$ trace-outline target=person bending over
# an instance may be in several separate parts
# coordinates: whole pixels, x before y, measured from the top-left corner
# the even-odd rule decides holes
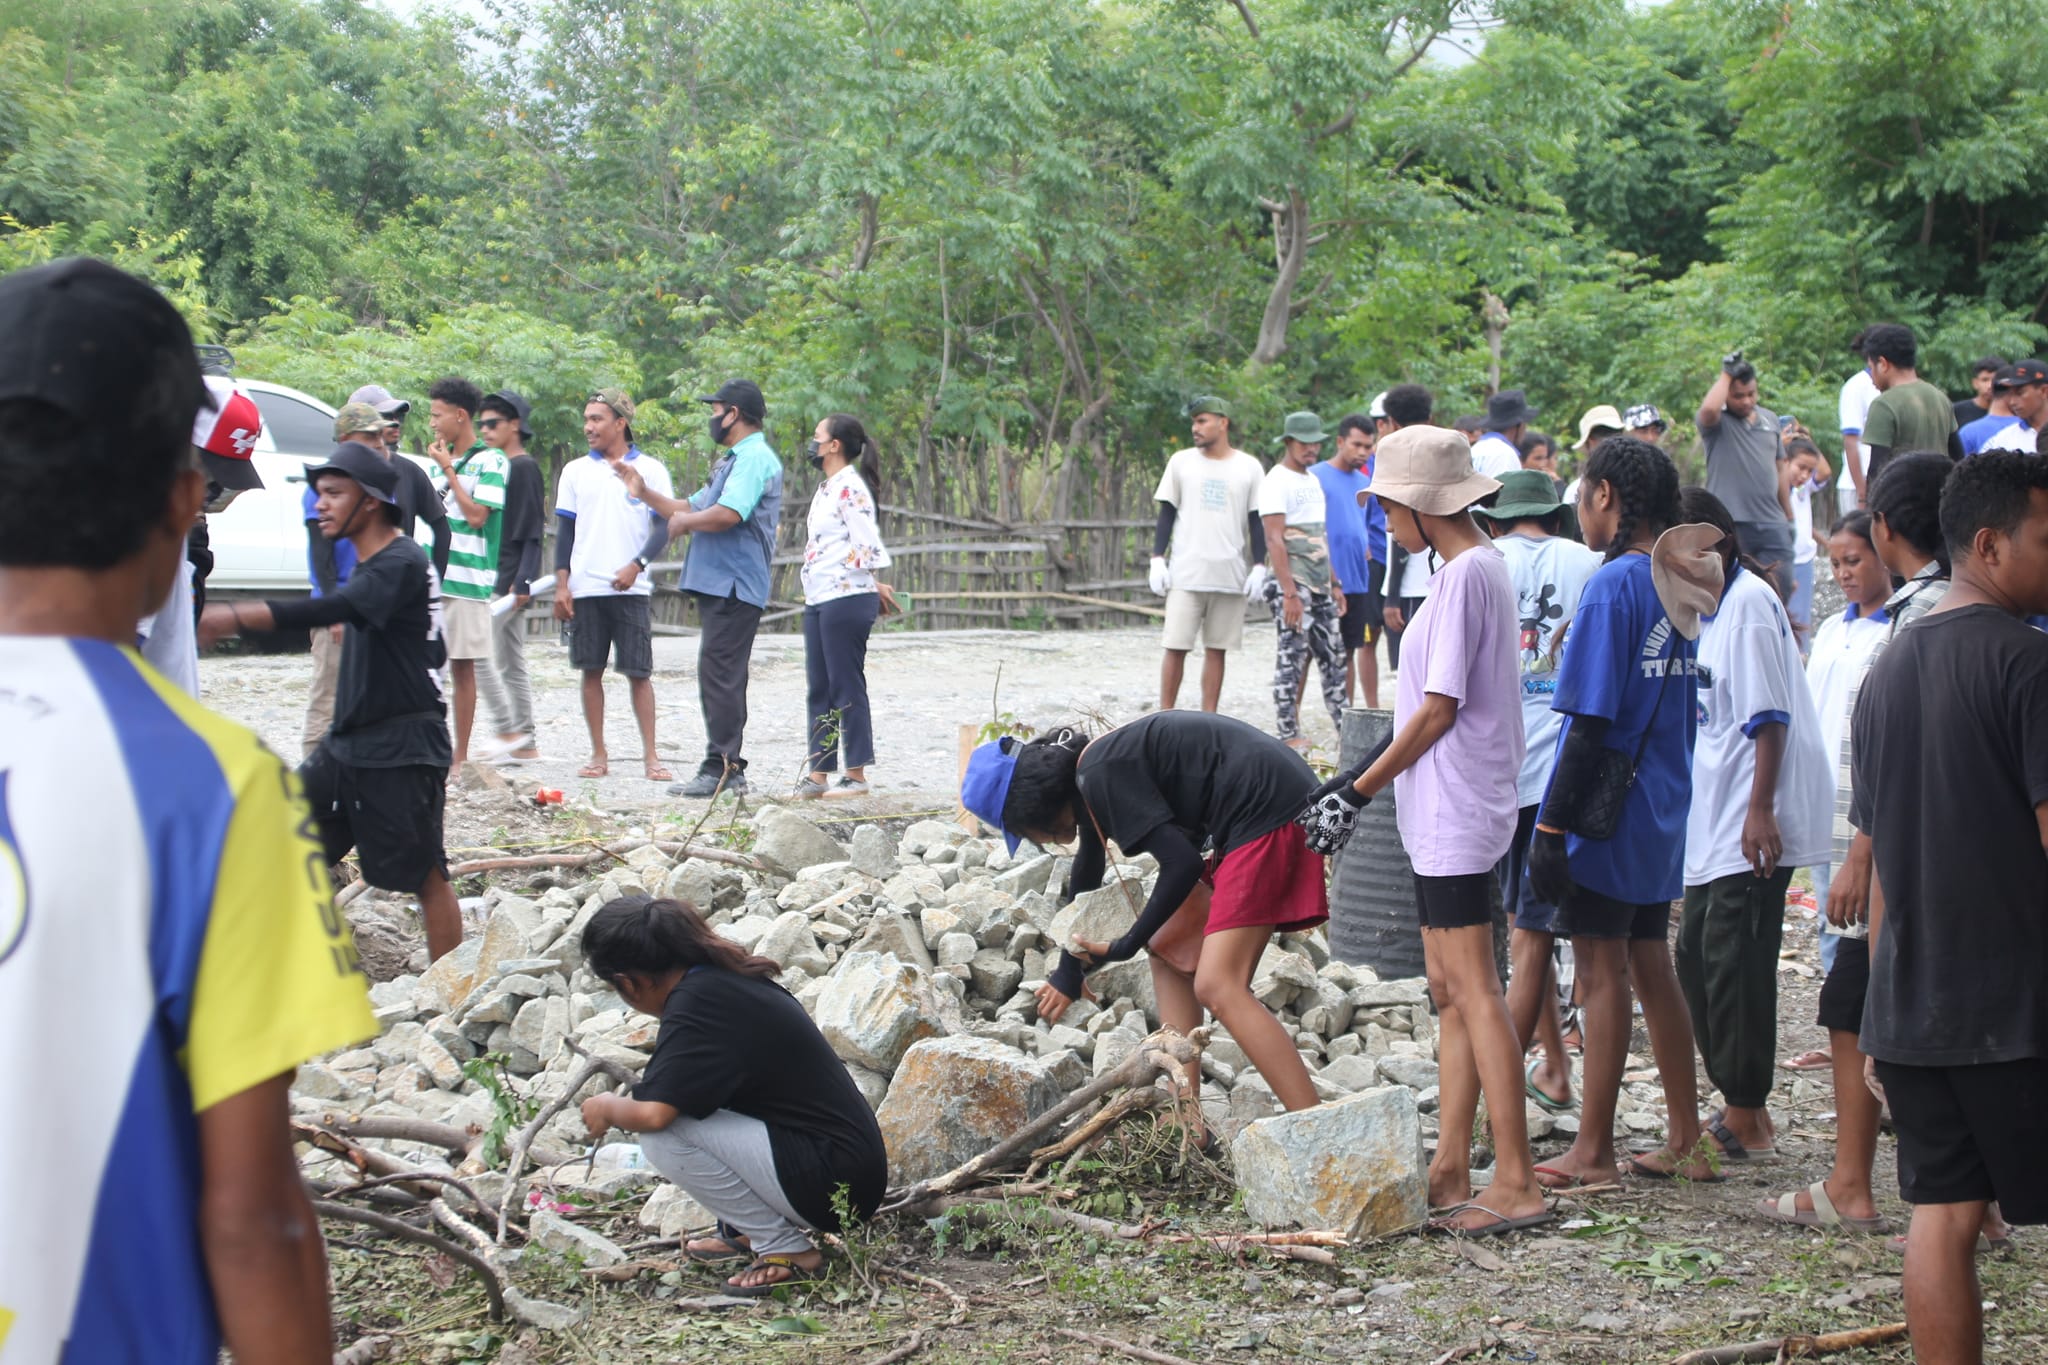
[[[688,1242],[685,1253],[695,1260],[748,1262],[725,1282],[726,1293],[764,1298],[778,1286],[817,1278],[823,1259],[813,1232],[842,1232],[841,1206],[863,1220],[878,1208],[887,1183],[887,1157],[877,1121],[850,1076],[801,1005],[772,979],[780,967],[719,937],[687,903],[632,894],[607,903],[593,915],[582,937],[586,965],[634,1009],[661,1019],[654,1052],[630,1098],[605,1093],[583,1101],[581,1115],[593,1144],[614,1128],[637,1134],[649,1164],[718,1218],[718,1236]]]

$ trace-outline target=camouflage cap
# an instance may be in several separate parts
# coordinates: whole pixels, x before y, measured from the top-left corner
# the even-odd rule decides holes
[[[358,401],[345,404],[337,413],[334,422],[334,436],[337,441],[344,440],[352,434],[368,433],[381,435],[387,424],[387,420],[371,403]]]
[[[624,389],[616,387],[607,387],[596,390],[587,401],[603,403],[613,409],[619,418],[630,424],[634,420],[635,410],[634,400]]]

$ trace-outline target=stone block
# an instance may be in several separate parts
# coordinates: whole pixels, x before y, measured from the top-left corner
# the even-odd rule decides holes
[[[969,838],[967,831],[956,824],[927,819],[912,823],[905,831],[900,842],[900,851],[922,858],[934,847],[956,848]]]
[[[1436,1063],[1424,1058],[1390,1053],[1377,1059],[1378,1072],[1390,1083],[1419,1091],[1438,1085],[1438,1067]]]
[[[596,1232],[569,1221],[543,1207],[534,1212],[528,1221],[528,1234],[531,1241],[547,1249],[578,1260],[584,1267],[603,1267],[622,1263],[629,1258],[620,1247]]]
[[[1133,901],[1142,908],[1143,898],[1134,884],[1131,888],[1129,900],[1117,885],[1112,871],[1111,878],[1101,887],[1077,896],[1071,903],[1057,912],[1045,932],[1051,947],[1066,948],[1077,937],[1096,942],[1111,942],[1128,930],[1136,919],[1131,907]]]
[[[979,949],[976,939],[971,935],[955,930],[944,934],[935,943],[937,966],[942,967],[965,965],[970,962]]]
[[[864,823],[857,826],[849,847],[849,855],[852,866],[865,875],[885,881],[897,874],[897,845],[886,830],[875,824]]]
[[[686,1231],[709,1226],[715,1222],[714,1217],[679,1187],[665,1182],[655,1186],[636,1218],[640,1225],[664,1238],[675,1238]]]
[[[814,1017],[821,1031],[841,1059],[890,1074],[915,1042],[945,1033],[945,1016],[929,982],[916,968],[894,958],[871,953],[853,953],[844,958],[818,995]]]
[[[970,981],[974,993],[987,1000],[1000,1001],[1007,999],[1022,980],[1022,967],[999,949],[984,948],[972,954],[969,961]]]
[[[1003,1044],[985,1038],[953,1037],[921,1041],[906,1052],[877,1115],[889,1154],[892,1182],[906,1183],[942,1174],[1001,1141],[1058,1103],[1063,1093],[1047,1065]]]
[[[993,882],[995,889],[1013,897],[1020,897],[1028,893],[1044,893],[1053,869],[1054,857],[1041,854],[1018,863],[998,873]]]
[[[927,973],[931,972],[936,966],[919,926],[906,915],[885,911],[873,917],[864,933],[849,952],[890,955]]]
[[[1335,1230],[1354,1238],[1386,1236],[1415,1226],[1425,1219],[1427,1186],[1419,1116],[1412,1093],[1399,1087],[1381,1087],[1358,1093],[1332,1103],[1251,1122],[1231,1145],[1232,1166],[1248,1218],[1263,1225]]]
[[[1378,1070],[1373,1061],[1355,1052],[1339,1056],[1328,1061],[1319,1073],[1323,1079],[1347,1092],[1356,1092],[1372,1088],[1381,1083]]]
[[[792,909],[777,918],[753,948],[758,955],[771,959],[785,968],[799,969],[814,975],[822,974],[831,967],[814,934],[811,918],[804,909]]]
[[[845,861],[847,851],[809,821],[783,805],[764,806],[756,820],[756,838],[752,851],[754,855],[789,874],[819,864]]]
[[[477,983],[479,957],[482,945],[481,938],[470,938],[461,943],[430,966],[420,978],[415,993],[415,998],[424,1012],[445,1013],[464,1000]]]

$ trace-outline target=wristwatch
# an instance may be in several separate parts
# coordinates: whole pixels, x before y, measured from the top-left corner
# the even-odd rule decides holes
[[[643,556],[635,556],[635,562],[643,571],[647,569],[649,561]]]

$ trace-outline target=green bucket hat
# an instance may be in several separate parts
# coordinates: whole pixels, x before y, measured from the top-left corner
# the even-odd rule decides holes
[[[1563,503],[1550,476],[1539,469],[1519,469],[1503,474],[1499,479],[1501,490],[1493,507],[1472,507],[1474,513],[1502,523],[1528,518],[1546,516],[1559,510]]]
[[[1319,416],[1311,411],[1296,411],[1285,417],[1282,435],[1273,440],[1277,446],[1289,438],[1306,444],[1317,445],[1324,443],[1329,439]]]
[[[1190,419],[1196,415],[1211,414],[1230,419],[1233,415],[1230,404],[1224,398],[1214,395],[1201,395],[1193,398],[1185,405],[1182,413],[1183,417]]]

